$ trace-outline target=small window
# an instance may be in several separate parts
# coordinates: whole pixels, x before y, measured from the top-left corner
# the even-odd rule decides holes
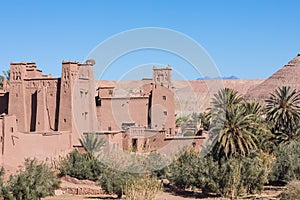
[[[137,151],[137,139],[132,139],[132,151],[135,152]]]
[[[167,111],[164,111],[164,115],[167,116]]]
[[[162,96],[163,100],[166,100],[168,98],[166,96]]]
[[[108,128],[108,131],[111,131],[112,129],[110,125]]]
[[[113,90],[109,90],[109,95],[112,95],[113,94]]]
[[[193,146],[195,149],[196,145],[196,142],[193,142],[192,144],[192,148]]]
[[[65,124],[67,120],[66,119],[65,117],[63,121],[64,121],[64,122]]]
[[[14,131],[13,127],[11,127],[11,133],[15,132]]]

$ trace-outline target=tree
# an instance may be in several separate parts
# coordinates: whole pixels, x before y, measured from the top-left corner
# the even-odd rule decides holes
[[[8,71],[2,71],[3,75],[0,75],[0,88],[3,88],[3,82],[5,78],[8,82],[10,79],[10,70],[6,70]]]
[[[291,141],[300,136],[299,131],[300,109],[300,93],[293,89],[289,86],[283,86],[283,87],[276,89],[266,101],[266,119],[273,123],[274,127],[272,129],[273,134],[275,134],[277,139],[278,143],[286,143]]]
[[[264,109],[263,108],[259,103],[255,102],[248,102],[246,101],[242,103],[246,113],[255,115],[253,116],[253,120],[258,124],[256,131],[255,129],[255,134],[258,138],[257,145],[259,149],[264,151],[266,152],[270,152],[273,150],[274,144],[272,140],[273,137],[274,139],[274,136],[270,130],[271,130],[270,125],[271,127],[270,123],[268,123],[264,117],[262,117],[264,113]]]
[[[5,79],[9,81],[10,79],[10,70],[5,70],[7,71],[2,71],[3,74]]]
[[[197,174],[200,161],[200,160],[197,156],[197,154],[189,151],[184,151],[184,153],[177,158],[179,159],[176,160],[167,167],[167,176],[168,180],[170,180],[172,184],[179,188],[184,189],[190,188],[196,186],[196,182],[197,180],[198,174]]]
[[[96,155],[96,153],[99,153],[101,149],[105,142],[104,138],[100,138],[94,133],[88,133],[80,139],[80,142],[81,144],[87,152],[89,154],[90,158],[94,158]]]
[[[76,178],[82,180],[86,179],[94,181],[98,180],[98,178],[103,171],[105,167],[98,159],[91,159],[89,155],[85,154],[80,154],[78,151],[74,150],[73,151],[69,153],[67,157],[61,160],[59,169],[60,171],[60,175],[68,175]]]
[[[229,109],[236,105],[241,103],[243,100],[243,99],[238,93],[238,92],[229,88],[226,88],[221,90],[216,94],[215,94],[213,99],[212,100],[211,105],[212,103],[212,112],[216,114],[220,112],[225,112],[225,110]]]
[[[276,156],[276,160],[273,162],[273,166],[272,171],[269,176],[269,177],[271,181],[280,182],[286,182],[294,180],[300,180],[300,141],[293,141],[288,144],[283,145],[283,144],[279,145],[275,152]]]
[[[243,100],[241,96],[235,91],[231,89],[226,88],[218,92],[213,99],[212,102],[211,114],[212,118],[212,125],[210,130],[210,134],[212,138],[213,150],[220,160],[224,156],[227,158],[231,156],[235,156],[236,157],[249,155],[252,150],[257,148],[256,141],[257,143],[257,137],[255,133],[259,125],[256,118],[256,114],[251,113],[243,104]],[[254,112],[254,107],[252,110]]]
[[[5,199],[12,199],[11,195],[17,200],[29,199],[33,199],[35,200],[40,199],[47,196],[54,195],[54,190],[58,188],[60,183],[58,179],[54,173],[45,163],[41,163],[34,159],[26,159],[25,164],[25,170],[21,171],[17,174],[10,177],[7,184],[7,189],[10,191],[6,193]]]
[[[250,154],[251,150],[258,148],[256,144],[257,138],[255,132],[259,125],[259,124],[255,122],[255,118],[253,114],[249,114],[245,113],[245,110],[238,106],[226,110],[225,116],[220,116],[221,123],[218,123],[223,127],[214,126],[210,131],[217,135],[215,138],[215,150],[219,157],[223,157],[224,154],[227,158],[231,156],[245,156]]]

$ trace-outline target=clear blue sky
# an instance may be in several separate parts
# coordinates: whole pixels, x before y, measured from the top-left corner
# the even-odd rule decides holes
[[[222,76],[234,75],[240,78],[266,78],[272,74],[300,52],[300,1],[285,0],[213,1],[177,1],[173,0],[167,1],[120,1],[113,0],[83,1],[78,0],[52,1],[27,1],[0,1],[0,70],[9,69],[9,62],[28,61],[35,61],[45,73],[51,73],[55,76],[61,76],[61,60],[72,60],[83,61],[90,51],[100,43],[115,34],[131,29],[145,27],[159,27],[171,29],[181,32],[191,37],[204,47],[216,64]],[[119,67],[128,69],[135,66],[150,62],[156,63],[169,64],[183,69],[188,67],[184,61],[162,53],[148,51],[142,54],[130,55],[122,62],[122,58],[116,63],[116,70],[111,72],[106,78],[116,79]],[[199,76],[186,69],[186,77],[193,80]]]

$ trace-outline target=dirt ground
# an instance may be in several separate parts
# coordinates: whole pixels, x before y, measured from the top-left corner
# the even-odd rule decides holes
[[[166,192],[162,192],[157,195],[156,200],[192,200],[196,199],[207,200],[229,200],[225,198],[210,197],[204,196],[200,194],[185,193],[183,194],[175,194]],[[84,196],[64,195],[60,195],[62,196],[49,197],[42,199],[45,200],[80,200],[95,199],[93,200],[100,199],[117,199],[110,196]],[[252,199],[261,200],[279,200],[278,195],[282,192],[279,190],[265,190],[261,195],[245,197],[240,199],[248,200]]]
[[[43,198],[43,200],[69,200],[104,199],[117,199],[116,195],[112,196],[112,195],[97,195],[92,196],[84,195],[86,196],[80,195],[63,194],[62,190],[65,189],[76,188],[74,189],[82,188],[86,188],[98,190],[102,187],[97,186],[95,182],[84,180],[79,180],[72,177],[66,176],[61,178],[61,186],[60,190],[62,195],[51,197]],[[219,198],[214,195],[210,195],[201,193],[201,190],[195,190],[198,192],[186,191],[177,191],[176,193],[166,192],[166,191],[158,193],[156,196],[156,200],[192,200],[196,199],[207,200],[224,200],[227,198]],[[249,200],[274,200],[279,199],[278,197],[284,188],[285,187],[273,186],[265,186],[264,191],[259,195],[254,196],[254,195],[242,198],[240,199]],[[96,194],[98,193],[93,193]]]
[[[177,195],[165,192],[162,192],[157,195],[156,200],[191,200],[195,199],[210,200],[226,200],[223,198],[203,198],[195,196],[194,197],[189,195]],[[65,195],[60,195],[62,196],[49,197],[42,199],[45,200],[80,200],[95,199],[93,200],[100,199],[116,199],[114,198],[107,197],[103,196],[102,197],[92,196],[83,196]]]

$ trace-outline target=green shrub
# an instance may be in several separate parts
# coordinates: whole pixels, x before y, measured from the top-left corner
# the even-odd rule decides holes
[[[4,179],[5,171],[4,167],[1,167],[0,174],[0,199],[3,200],[1,199],[5,199],[9,200],[14,198],[13,197],[10,192],[9,189],[9,187],[8,186],[4,184]]]
[[[194,153],[189,152],[185,151],[181,156],[170,165],[168,166],[167,171],[167,179],[175,186],[179,188],[184,189],[194,187],[197,185],[198,169],[197,167],[199,163],[200,164],[198,156]]]
[[[297,181],[293,181],[287,184],[287,189],[282,192],[281,197],[282,200],[293,200],[300,199],[300,182],[299,180]]]
[[[300,142],[299,142],[294,141],[289,144],[285,145],[280,145],[276,152],[276,161],[274,162],[272,171],[269,177],[270,181],[281,181],[286,182],[298,179],[299,181],[300,177]]]
[[[183,134],[185,135],[182,136],[195,136],[195,134],[193,132],[189,131]]]
[[[94,158],[87,154],[80,154],[78,151],[74,150],[67,157],[61,161],[60,166],[60,171],[61,175],[68,175],[76,178],[81,180],[86,179],[92,180],[93,181],[98,180],[98,178],[101,174],[104,168],[104,166],[99,160]]]
[[[135,177],[134,175],[129,173],[113,169],[109,167],[106,167],[103,172],[98,178],[98,180],[102,188],[106,191],[110,193],[114,193],[118,195],[119,198],[121,198],[124,192],[124,190],[127,184],[132,181]]]
[[[51,169],[44,163],[39,162],[34,159],[26,159],[25,164],[25,170],[21,171],[15,175],[11,175],[5,187],[4,199],[14,199],[18,200],[31,199],[40,199],[43,197],[54,195],[54,190],[59,187],[59,180]]]
[[[270,169],[270,165],[268,161],[269,157],[266,155],[256,154],[252,153],[251,157],[222,159],[217,161],[211,156],[209,156],[202,158],[195,154],[196,153],[185,152],[167,168],[167,177],[172,184],[177,187],[182,189],[200,187],[204,192],[213,192],[225,197],[235,197],[244,193],[252,193],[259,192],[263,189],[263,185],[267,182],[267,176]]]
[[[146,200],[154,200],[157,193],[162,190],[162,186],[160,182],[155,178],[145,177],[140,177],[133,179],[130,182],[129,181],[125,187],[124,191],[126,195],[126,199],[129,200],[143,199]]]

